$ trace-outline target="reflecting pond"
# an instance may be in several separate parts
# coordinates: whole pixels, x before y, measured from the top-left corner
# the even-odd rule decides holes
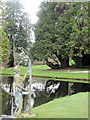
[[[33,78],[32,80],[31,91],[31,103],[32,107],[35,107],[45,103],[51,100],[52,100],[52,98],[47,90],[46,92],[45,89],[45,85],[47,80],[43,79],[45,80]],[[1,91],[2,95],[2,114],[10,115],[11,114],[12,102],[12,97],[13,99],[12,95],[12,91],[14,82],[14,78],[12,77],[4,77],[3,75],[1,82],[0,81],[0,85],[2,92]],[[24,93],[23,98],[23,110],[21,111],[25,111],[29,109],[29,102],[28,95],[25,95],[25,92],[22,93]],[[28,86],[28,78],[26,78],[25,82],[24,80],[24,86],[22,87],[27,88]],[[15,100],[14,101],[15,103]]]
[[[52,80],[42,79],[33,78],[32,80],[31,91],[31,103],[32,107],[35,107],[48,102],[56,98],[68,95],[74,94],[78,92],[82,92],[83,90],[83,92],[90,91],[90,85],[81,83],[72,83],[57,81]],[[0,82],[0,87],[2,91],[0,94],[2,94],[2,114],[9,115],[11,115],[12,103],[12,99],[14,103],[15,101],[13,96],[12,98],[12,91],[14,82],[14,78],[12,77],[7,77],[3,76],[1,81]],[[29,109],[29,102],[28,95],[26,95],[23,91],[23,108],[22,112],[23,112]],[[24,86],[24,88],[28,88],[29,82],[28,84],[28,79],[27,77],[25,81],[24,82],[23,88]],[[0,100],[1,102],[1,97]]]

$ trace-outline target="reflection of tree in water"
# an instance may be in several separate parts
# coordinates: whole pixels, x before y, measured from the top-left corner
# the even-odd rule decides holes
[[[45,84],[45,85],[41,91],[40,87],[39,88],[38,89],[39,84],[38,82],[38,86],[36,84],[35,85],[36,87],[32,89],[36,90],[35,91],[34,106],[35,107],[48,102],[56,98],[61,97],[68,95],[71,95],[75,93],[82,92],[90,91],[90,85],[83,83],[70,83],[62,81],[63,82],[59,81],[51,80],[47,80]],[[2,94],[2,113],[5,114],[10,115],[11,113],[11,96],[7,94],[3,89],[2,92],[0,94]],[[9,83],[9,92],[11,92],[12,86],[13,78],[9,78],[8,85]],[[28,108],[28,96],[22,96],[25,98],[24,101],[25,111],[27,106]],[[27,78],[24,83],[24,86],[22,87],[26,88],[28,85],[28,78]],[[1,102],[1,98],[0,96],[0,100]],[[32,97],[33,99],[33,96]]]
[[[67,87],[68,89],[67,85],[68,87],[68,83],[67,82],[63,82],[51,80],[47,80],[49,81],[46,81],[45,88],[43,91],[40,91],[36,89],[35,94],[36,97],[34,99],[34,107],[35,107],[48,102],[54,99],[55,98],[61,97],[67,95],[68,93]]]
[[[9,96],[3,89],[2,91],[2,113],[5,114],[10,115],[11,113],[11,96]],[[1,98],[0,97],[0,99],[1,99]]]
[[[80,92],[85,92],[89,91],[90,93],[90,85],[85,83],[74,83],[71,88],[73,90],[73,94]]]
[[[0,93],[2,94],[0,100],[1,102],[2,100],[2,114],[10,115],[11,113],[11,106],[12,102],[11,104],[12,100],[11,95],[9,95],[10,92],[11,94],[12,89],[13,79],[13,77],[8,77],[8,80],[7,78],[5,79],[6,81],[5,80],[2,86],[2,88],[0,88],[2,92]],[[9,92],[9,93],[8,93],[8,92]]]
[[[53,99],[50,97],[50,94],[44,91],[36,91],[35,94],[36,96],[34,100],[34,107],[35,107],[48,102]]]
[[[1,89],[0,87],[1,91],[0,95],[1,93],[0,97],[1,96],[0,98],[0,102],[3,102],[1,103],[2,107],[1,110],[2,108],[2,113],[0,114],[4,114],[9,115],[11,114],[11,95],[8,94],[8,91],[10,93],[12,88],[13,78],[14,77],[6,77],[4,78],[3,76],[3,83]]]
[[[55,98],[62,97],[67,95],[71,95],[79,92],[85,92],[89,91],[90,93],[90,85],[89,84],[81,83],[72,83],[61,81],[48,80],[46,83],[45,90],[46,91],[50,93],[50,97]],[[48,89],[51,85],[52,87],[53,88],[48,91]],[[57,88],[54,88],[54,86],[57,86]]]
[[[68,82],[64,82],[51,80],[49,80],[46,82],[45,91],[47,91],[49,92],[51,97],[54,98],[63,97],[61,96],[66,96],[68,93]],[[48,91],[48,90],[50,87],[51,86],[52,86],[50,90]]]
[[[10,85],[9,92],[13,91],[12,90],[13,78],[14,77],[8,77],[8,84]]]

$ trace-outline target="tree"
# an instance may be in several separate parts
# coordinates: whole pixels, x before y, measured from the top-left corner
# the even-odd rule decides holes
[[[35,51],[34,54],[35,56],[36,54],[37,58],[46,59],[44,60],[48,61],[48,58],[58,58],[59,62],[60,60],[61,66],[62,67],[64,68],[67,67],[69,63],[68,56],[69,48],[66,48],[66,44],[68,47],[67,43],[68,45],[67,41],[69,40],[69,38],[71,31],[71,26],[67,25],[70,23],[70,20],[65,20],[67,16],[64,16],[65,12],[65,9],[68,9],[69,4],[59,3],[50,3],[46,2],[48,3],[42,3],[41,5],[41,9],[38,14],[39,20],[36,25],[35,28],[35,32],[36,44],[35,42],[33,51]],[[65,35],[65,34],[67,30],[69,31],[67,35]],[[62,30],[62,33],[59,32]],[[68,51],[66,54],[66,50]],[[68,40],[66,41],[65,41],[66,39]],[[66,25],[68,26],[65,26]]]
[[[9,49],[9,40],[6,36],[6,33],[2,30],[4,29],[0,29],[0,40],[1,38],[0,43],[0,59],[1,63],[5,62],[8,63],[9,61],[10,50]]]
[[[8,63],[9,61],[10,50],[9,49],[9,40],[6,35],[6,34],[3,30],[1,21],[2,19],[2,15],[0,18],[0,27],[1,25],[0,30],[0,63],[1,65],[4,61],[4,63]],[[3,11],[3,2],[0,0],[0,14],[1,16],[1,12]]]
[[[8,38],[10,41],[10,55],[9,66],[12,67],[14,66],[14,52],[16,49],[16,52],[21,52],[18,49],[18,47],[22,47],[26,48],[29,43],[30,45],[30,37],[31,33],[30,35],[31,31],[30,33],[31,27],[31,25],[29,21],[30,21],[26,13],[24,12],[23,11],[23,7],[21,3],[19,2],[21,1],[15,0],[16,1],[10,0],[9,0],[5,3],[4,10],[2,13],[2,18],[3,16],[2,23],[3,29],[6,33]],[[15,42],[15,46],[14,48],[14,44]]]
[[[72,13],[73,15],[71,19],[72,25],[72,29],[71,40],[74,41],[73,44],[74,45],[73,48],[73,58],[75,61],[78,67],[80,67],[84,65],[84,64],[88,64],[86,65],[90,64],[90,62],[87,62],[90,60],[87,58],[90,58],[90,51],[89,47],[90,49],[89,38],[88,31],[89,21],[89,17],[88,13],[89,13],[88,3],[74,3],[71,5],[71,9],[70,8],[69,13],[71,10],[71,15]]]
[[[29,44],[29,48],[30,47],[31,41],[31,26],[32,28],[31,22],[28,15],[25,13],[24,12],[21,16],[21,18],[19,22],[20,22],[18,26],[18,28],[16,36],[15,45],[17,49],[18,52],[18,47],[23,47],[25,50]]]
[[[40,10],[38,13],[39,20],[35,26],[35,35],[36,41],[33,48],[33,53],[35,58],[39,59],[43,59],[47,61],[48,61],[48,58],[58,58],[58,59],[60,63],[62,68],[65,68],[69,66],[69,57],[76,57],[81,55],[81,58],[83,55],[83,51],[85,55],[87,53],[89,53],[88,38],[88,12],[87,3],[56,3],[54,2],[50,3],[46,2],[41,4]],[[54,65],[50,63],[49,65],[53,66]],[[83,19],[81,19],[82,17],[80,16],[83,16]],[[83,5],[83,9],[82,7]],[[84,13],[83,11],[84,9]],[[83,24],[82,22],[83,20]]]
[[[72,26],[70,22],[70,14],[67,13],[68,9],[70,9],[70,4],[62,4],[60,7],[60,4],[58,4],[63,12],[60,13],[62,13],[58,19],[57,21],[56,28],[56,32],[55,37],[56,35],[56,42],[55,40],[56,46],[58,48],[54,48],[58,50],[56,52],[55,54],[58,58],[60,61],[62,69],[63,68],[65,68],[69,66],[69,58],[72,54],[72,42],[70,38],[70,34],[72,33]]]

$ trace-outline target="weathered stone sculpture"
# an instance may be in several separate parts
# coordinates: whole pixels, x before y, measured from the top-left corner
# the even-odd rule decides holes
[[[15,66],[17,67],[14,67],[15,77],[14,76],[15,82],[15,100],[16,108],[18,109],[16,109],[14,114],[15,116],[19,116],[21,113],[23,102],[22,90],[26,90],[23,88],[23,83],[26,77],[28,72],[23,76],[25,77],[20,76],[19,73],[19,69],[20,71],[19,66]]]

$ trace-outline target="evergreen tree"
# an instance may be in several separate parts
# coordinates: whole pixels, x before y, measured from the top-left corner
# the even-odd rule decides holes
[[[9,57],[10,53],[9,46],[9,40],[6,36],[6,33],[2,30],[4,29],[0,29],[0,59],[1,65],[3,62],[8,63],[9,61]]]
[[[3,7],[4,3],[0,0],[0,17],[1,15],[0,20],[0,63],[2,66],[2,63],[8,63],[9,61],[10,50],[9,49],[9,40],[6,35],[7,34],[3,31],[2,24],[2,18],[1,14],[3,10]]]
[[[24,13],[24,10],[22,5],[19,0],[9,0],[5,3],[4,10],[2,13],[2,24],[4,32],[6,32],[7,36],[10,41],[10,55],[9,66],[12,67],[14,66],[14,43],[15,45],[16,51],[19,52],[21,52],[18,49],[18,47],[21,47],[26,48],[28,44],[28,40],[30,40],[30,26],[31,26],[30,22],[28,23],[27,24],[29,26],[26,26],[26,21],[28,22],[29,20],[28,16],[26,19],[26,13]]]
[[[69,9],[68,8],[69,5],[62,3],[50,3],[46,2],[48,3],[42,3],[41,5],[41,9],[38,14],[39,20],[35,27],[35,31],[36,43],[35,42],[33,51],[35,51],[34,54],[35,56],[36,54],[37,58],[40,58],[45,60],[48,61],[48,58],[58,58],[59,62],[60,60],[61,66],[62,68],[67,67],[69,62],[68,57],[69,48],[67,48],[68,50],[67,54],[66,51],[65,41],[67,45],[68,44],[67,42],[69,38],[71,31],[71,26],[68,25],[67,24],[71,23],[70,22],[70,20],[64,20],[67,18],[63,17],[65,13],[65,9]],[[67,35],[65,35],[65,34],[67,30],[69,31]],[[64,26],[64,24],[66,24],[68,26]],[[60,26],[62,23],[62,27]],[[62,33],[59,32],[63,31],[62,32]],[[67,41],[64,40],[68,39],[67,40]]]
[[[65,68],[69,66],[69,57],[83,57],[83,52],[84,54],[88,53],[89,55],[88,37],[88,4],[86,3],[61,3],[45,2],[47,3],[42,3],[40,7],[40,11],[38,13],[39,20],[35,26],[35,37],[36,41],[33,48],[33,53],[35,58],[39,59],[43,59],[47,61],[48,61],[48,58],[58,58],[58,59],[60,62],[62,68]],[[52,63],[51,65],[53,65]]]
[[[71,40],[74,41],[73,44],[74,45],[73,48],[73,58],[75,61],[78,67],[85,65],[83,64],[88,64],[86,65],[90,64],[90,62],[88,62],[90,57],[90,51],[89,47],[90,49],[89,38],[89,27],[88,29],[89,25],[89,12],[88,3],[74,3],[71,5],[71,9],[67,12],[69,12],[74,15],[71,17],[72,29]]]

